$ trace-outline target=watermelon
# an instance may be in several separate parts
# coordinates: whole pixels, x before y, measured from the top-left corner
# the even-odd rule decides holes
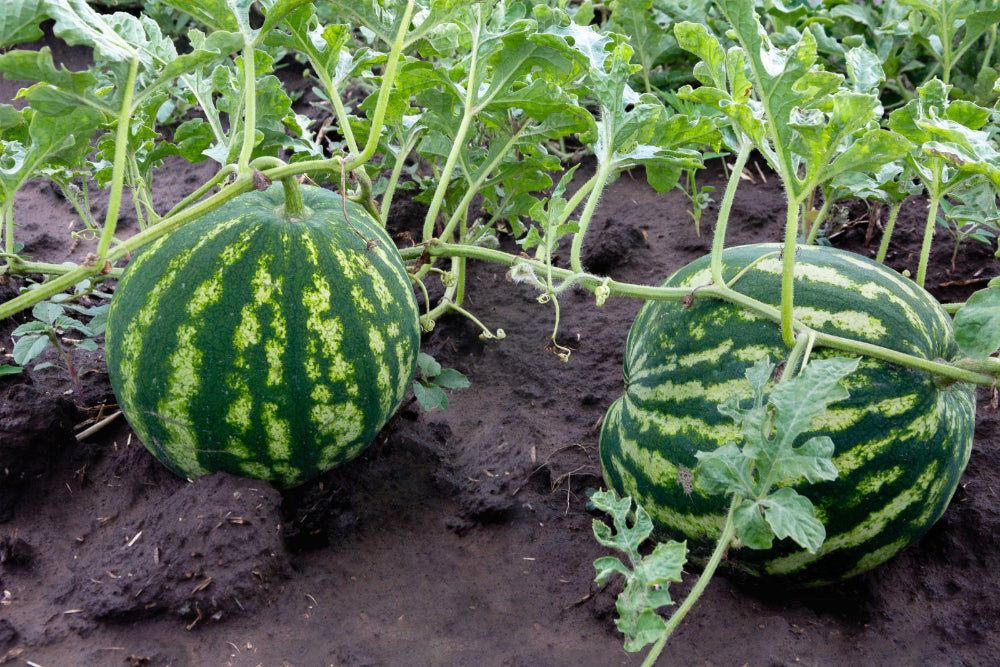
[[[149,245],[131,261],[117,287],[109,309],[105,346],[111,383],[120,406],[139,439],[177,475],[191,478],[219,470],[270,481],[279,487],[292,487],[360,454],[399,407],[415,373],[419,344],[419,313],[408,275],[391,238],[363,208],[348,200],[346,220],[340,195],[318,187],[300,186],[307,211],[298,216],[287,216],[283,187],[277,183],[263,192],[249,192]]]
[[[732,572],[778,585],[814,586],[846,579],[886,561],[924,534],[947,507],[970,455],[974,426],[974,387],[872,358],[862,358],[859,369],[843,380],[851,398],[832,404],[799,442],[814,435],[829,435],[835,444],[836,480],[811,484],[801,479],[790,485],[811,500],[827,530],[826,541],[814,555],[786,538],[766,550],[730,549],[726,563]],[[763,356],[778,361],[789,355],[777,323],[718,299],[696,299],[691,302],[646,302],[629,331],[624,360],[625,391],[607,411],[600,438],[600,459],[607,486],[641,504],[652,517],[657,538],[686,540],[696,561],[709,553],[722,529],[729,499],[701,494],[692,475],[698,450],[708,451],[741,437],[732,420],[718,412],[718,405],[734,394],[747,404],[752,394],[744,371]],[[799,246],[794,273],[795,318],[816,330],[871,343],[930,360],[954,360],[958,354],[949,316],[931,295],[901,275],[859,255],[830,248]],[[782,264],[777,244],[732,247],[723,252],[724,276],[728,283],[743,268],[761,259],[732,285],[738,291],[770,305],[779,305]],[[704,257],[675,272],[663,285],[695,288],[710,283],[709,257]],[[828,349],[814,349],[812,358],[846,354]]]

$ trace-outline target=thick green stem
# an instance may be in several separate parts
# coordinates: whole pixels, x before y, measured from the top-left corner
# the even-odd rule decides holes
[[[243,55],[244,86],[243,97],[245,106],[244,113],[243,141],[238,161],[238,167],[241,173],[248,169],[256,141],[256,93],[255,50],[252,43],[248,41],[244,44]]]
[[[107,214],[98,244],[96,252],[98,258],[104,258],[107,253],[113,239],[118,219],[123,191],[127,156],[129,132],[132,110],[132,103],[139,62],[138,57],[133,57],[130,63],[129,72],[123,90],[122,106],[117,120],[115,153]]]
[[[733,167],[730,173],[725,192],[720,207],[713,238],[710,262],[712,279],[717,284],[723,284],[722,269],[722,253],[724,249],[726,231],[731,210],[742,172],[753,148],[752,143],[748,141],[740,145]]]
[[[300,185],[296,177],[292,176],[288,176],[281,179],[284,192],[284,204],[282,207],[281,214],[284,219],[290,222],[299,222],[309,218],[313,211],[305,205]]]
[[[890,212],[876,258],[877,263],[884,263],[895,223],[902,205],[902,201],[895,202],[891,205]]]
[[[581,259],[582,246],[585,234],[611,171],[612,145],[608,144],[605,156],[599,156],[597,170],[593,179],[594,182],[585,206],[578,221],[578,231],[574,234],[571,246],[570,263],[574,272],[584,272]],[[602,122],[610,122],[602,119]]]
[[[372,116],[367,142],[362,152],[348,161],[347,170],[352,171],[367,162],[376,152],[381,135],[390,93],[394,84],[398,65],[401,53],[412,16],[415,0],[408,0],[402,16],[396,36],[392,44],[382,77],[382,83],[376,103],[376,107]]]
[[[785,236],[782,254],[781,309],[781,332],[784,343],[790,347],[794,347],[795,341],[793,322],[794,272],[794,266],[798,228],[798,213],[801,202],[790,197],[787,204]]]
[[[735,528],[733,517],[736,508],[743,499],[739,496],[734,494],[722,532],[710,559],[693,587],[679,607],[668,620],[662,635],[653,645],[642,664],[645,667],[650,667],[655,664],[670,636],[701,596],[728,550],[735,535]]]
[[[605,285],[612,295],[652,300],[676,301],[691,296],[695,298],[719,298],[756,313],[775,322],[781,322],[782,314],[780,309],[742,294],[724,285],[708,284],[693,291],[689,288],[656,287],[623,283],[590,274],[580,274],[558,267],[551,267],[551,276],[555,279],[573,278],[577,284],[591,292]],[[794,347],[796,333],[813,334],[816,345],[882,360],[931,373],[954,380],[986,385],[990,385],[1000,373],[1000,364],[989,366],[989,372],[980,372],[972,363],[959,365],[924,359],[872,344],[816,331],[792,319],[793,339],[790,347]],[[530,260],[501,251],[485,248],[434,242],[401,251],[404,260],[416,259],[425,249],[431,256],[462,256],[511,266],[522,261],[540,274],[550,270],[541,260]]]
[[[804,361],[805,355],[807,350],[810,346],[810,341],[814,339],[814,336],[810,334],[802,334],[797,337],[795,344],[785,361],[781,374],[781,381],[795,376],[799,370],[800,362]]]
[[[9,269],[11,273],[22,274],[39,274],[55,276],[67,274],[79,270],[77,265],[55,264],[45,262],[24,261],[15,255],[7,256]],[[122,269],[113,269],[108,276],[113,277],[119,277],[122,273]]]
[[[928,212],[916,278],[916,283],[922,287],[924,286],[936,221],[937,213],[942,195],[942,193],[935,182],[930,190],[930,199],[928,205]]]
[[[13,235],[14,220],[13,211],[13,197],[5,203],[0,214],[0,225],[2,225],[2,232],[4,236],[4,243],[3,250],[8,255],[15,255],[15,249]]]
[[[465,147],[465,139],[472,125],[472,121],[476,112],[475,105],[476,92],[474,82],[470,81],[466,93],[461,122],[454,138],[452,147],[438,180],[438,185],[436,189],[425,219],[422,240],[426,241],[434,237],[434,227],[455,167]],[[480,32],[477,28],[471,49],[471,61],[469,65],[469,71],[475,73],[477,66]],[[446,240],[451,240],[446,237],[442,236]]]
[[[530,126],[526,123],[520,130],[512,134],[503,148],[496,153],[495,157],[491,163],[483,165],[477,178],[469,184],[465,194],[441,233],[439,238],[447,240],[451,239],[455,229],[458,225],[467,219],[468,210],[476,196],[480,191],[492,172],[501,165],[502,161],[514,148],[522,135],[523,131]],[[464,241],[464,235],[460,235],[460,239]],[[442,196],[444,188],[441,188]],[[425,241],[429,238],[425,236]]]
[[[218,171],[212,178],[197,189],[197,190],[186,197],[173,207],[161,220],[169,218],[175,215],[198,200],[215,187],[220,184],[230,175],[235,173],[236,169],[234,165],[227,165]]]

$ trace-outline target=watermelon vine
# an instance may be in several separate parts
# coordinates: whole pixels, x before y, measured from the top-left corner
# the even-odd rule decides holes
[[[113,386],[134,429],[157,456],[182,476],[221,468],[290,486],[357,454],[400,405],[408,388],[433,407],[448,403],[434,388],[462,386],[419,354],[419,335],[449,314],[471,318],[486,339],[503,339],[503,329],[482,320],[466,302],[468,261],[497,262],[556,311],[549,349],[566,361],[570,350],[559,342],[559,299],[573,287],[592,291],[598,307],[612,296],[647,300],[628,340],[623,398],[609,409],[601,440],[605,481],[644,506],[652,530],[684,534],[701,557],[718,535],[763,548],[762,498],[800,494],[837,539],[820,544],[770,523],[779,545],[729,559],[741,571],[819,583],[848,576],[890,557],[929,526],[948,502],[971,446],[972,384],[992,386],[1000,374],[1000,298],[995,284],[945,312],[922,288],[935,226],[967,219],[986,237],[997,232],[996,196],[1000,186],[1000,159],[994,146],[997,85],[977,90],[977,100],[955,98],[951,73],[981,36],[973,29],[945,59],[941,81],[930,73],[912,90],[857,38],[838,40],[804,25],[774,41],[753,0],[716,0],[705,23],[675,22],[670,29],[677,46],[696,62],[684,84],[658,97],[647,67],[656,60],[652,43],[602,27],[592,3],[308,2],[225,0],[212,13],[193,0],[164,0],[192,20],[183,54],[146,15],[103,14],[77,1],[4,4],[0,47],[36,38],[47,18],[57,38],[95,50],[92,71],[60,71],[49,53],[10,49],[0,55],[0,71],[11,78],[38,82],[23,92],[27,110],[1,104],[0,274],[44,275],[38,286],[0,305],[0,319],[33,308],[78,285],[120,278],[106,337]],[[626,284],[590,272],[581,253],[603,191],[617,176],[641,170],[655,189],[666,192],[723,151],[733,157],[710,254],[657,286]],[[745,379],[744,368],[766,355],[808,375],[840,356],[862,361],[847,380],[853,404],[813,415],[814,430],[835,430],[837,480],[797,468],[809,485],[767,475],[763,440],[746,437],[747,411],[718,399],[728,390],[764,410],[762,374]],[[865,192],[895,206],[918,185],[929,193],[930,206],[914,283],[876,264],[813,245],[836,199]],[[70,181],[96,179],[110,194],[104,223],[87,223],[97,238],[94,254],[78,267],[34,262],[15,243],[14,195],[30,179],[47,178],[71,195]],[[725,229],[741,177],[753,151],[781,178],[788,200],[774,246],[729,249]],[[156,211],[150,178],[168,155],[219,162],[216,174],[166,211]],[[329,115],[329,125],[310,127],[272,73],[280,56],[307,63]],[[385,229],[394,195],[406,186],[429,208],[419,229],[400,250]],[[900,461],[866,464],[883,453],[862,433],[874,428],[920,449],[910,476],[895,472]],[[140,232],[120,240],[118,224],[126,190],[136,204]],[[738,468],[763,476],[760,490],[726,486],[721,471]],[[927,492],[904,521],[886,508],[917,487]],[[881,542],[859,526],[876,512],[887,529]],[[695,470],[703,494],[674,483],[680,470]],[[585,152],[594,160],[594,175],[584,179],[570,166]],[[741,455],[726,445],[734,430],[746,436]],[[860,489],[871,489],[880,507],[863,505]],[[739,497],[732,511],[707,495]],[[938,19],[945,38],[962,22]],[[351,85],[367,97],[355,103],[346,98]],[[172,122],[170,141],[158,135],[167,118]],[[499,249],[504,234],[519,246]]]

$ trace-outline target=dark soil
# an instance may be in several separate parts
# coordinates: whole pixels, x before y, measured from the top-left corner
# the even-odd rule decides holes
[[[406,406],[384,440],[357,459],[296,490],[279,493],[264,483],[219,473],[187,483],[169,474],[141,445],[121,418],[81,441],[74,434],[115,409],[101,353],[73,352],[83,385],[75,390],[66,372],[53,367],[0,379],[0,663],[51,665],[634,665],[642,658],[625,652],[614,624],[614,603],[621,583],[595,586],[593,560],[610,553],[593,540],[584,492],[601,484],[597,450],[599,425],[605,409],[622,392],[621,365],[625,337],[640,302],[614,298],[599,309],[587,291],[564,294],[559,341],[574,350],[567,364],[546,349],[554,314],[529,288],[509,282],[503,266],[472,264],[467,305],[492,329],[503,328],[507,339],[483,343],[466,319],[445,319],[423,340],[426,351],[470,377],[472,388],[452,393],[449,411],[425,413]],[[1000,652],[1000,517],[998,513],[1000,419],[982,389],[975,445],[965,478],[945,516],[922,540],[871,573],[826,589],[781,595],[743,588],[718,576],[668,645],[665,665],[990,665]],[[715,210],[707,210],[698,236],[683,193],[655,194],[638,174],[624,176],[608,188],[595,218],[586,262],[618,280],[652,284],[708,251]],[[71,249],[72,208],[49,186],[32,184],[16,199],[17,236],[30,256],[49,261],[80,260],[94,248],[86,241]],[[779,184],[752,169],[756,180],[741,187],[730,224],[729,244],[778,240],[785,206]],[[945,301],[961,300],[1000,271],[991,248],[969,241],[962,246],[953,272],[949,238],[940,238],[927,283]],[[926,202],[912,199],[902,211],[889,264],[914,273]],[[881,233],[862,204],[850,208],[852,222],[830,239],[837,245],[873,257]],[[183,198],[211,167],[179,170],[175,163],[161,172],[156,201],[165,207]],[[0,323],[0,346],[9,354],[20,315]],[[394,216],[394,232],[407,230],[420,208],[402,205]],[[718,165],[699,177],[721,194],[724,185]],[[0,301],[10,298],[20,279],[1,286]],[[122,234],[136,232],[126,203]]]

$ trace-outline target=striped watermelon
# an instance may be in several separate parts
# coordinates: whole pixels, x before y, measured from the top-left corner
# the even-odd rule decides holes
[[[839,473],[837,480],[808,485],[804,480],[793,487],[812,501],[827,530],[827,540],[814,556],[786,538],[767,550],[729,550],[728,565],[738,571],[793,585],[818,585],[848,578],[884,562],[925,533],[944,512],[971,453],[976,398],[971,384],[945,382],[928,374],[865,357],[857,371],[844,379],[851,398],[834,404],[801,439],[827,433],[837,445],[833,461]],[[630,329],[624,361],[625,392],[607,412],[599,442],[604,480],[621,495],[630,495],[652,516],[658,538],[686,539],[694,557],[705,557],[722,529],[728,499],[703,496],[691,483],[696,451],[711,450],[740,436],[732,421],[718,412],[717,406],[732,394],[749,401],[751,393],[744,371],[766,355],[777,361],[788,356],[776,323],[719,300],[696,299],[689,308],[678,302],[647,302]],[[948,315],[928,293],[900,275],[859,255],[828,248],[802,246],[798,250],[795,268],[795,317],[816,330],[861,340],[929,359],[953,359],[958,353]],[[730,281],[743,267],[771,252],[735,283],[734,289],[774,306],[780,302],[781,261],[775,244],[730,247],[723,254],[725,280]],[[663,284],[693,288],[711,282],[708,256],[681,269]],[[844,353],[814,350],[813,358]]]
[[[350,224],[345,223],[341,196],[321,188],[302,186],[303,201],[311,211],[298,220],[285,219],[283,187],[276,184],[264,192],[249,192],[150,245],[130,262],[110,305],[106,339],[108,366],[113,390],[132,428],[153,454],[180,476],[193,477],[220,470],[270,481],[281,487],[293,486],[359,454],[369,444],[399,406],[415,373],[419,342],[418,310],[407,273],[389,236],[358,204],[346,203]]]

